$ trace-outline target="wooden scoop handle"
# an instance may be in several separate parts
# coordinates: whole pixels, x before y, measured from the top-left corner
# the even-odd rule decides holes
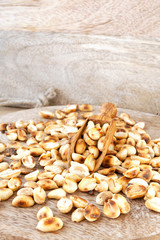
[[[105,103],[101,106],[100,111],[100,115],[94,115],[88,118],[88,120],[90,120],[94,121],[95,125],[97,123],[101,123],[102,125],[107,122],[110,123],[116,115],[117,114],[117,110],[116,106],[112,103]]]
[[[97,171],[101,165],[108,150],[108,148],[110,144],[111,143],[116,129],[116,125],[114,120],[111,121],[113,122],[111,122],[105,137],[105,141],[104,145],[103,150],[100,156],[96,161],[96,164],[93,172]]]
[[[104,103],[101,107],[100,112],[101,114],[99,116],[100,119],[105,121],[106,120],[109,118],[113,119],[116,115],[117,114],[117,110],[116,106],[112,103]]]

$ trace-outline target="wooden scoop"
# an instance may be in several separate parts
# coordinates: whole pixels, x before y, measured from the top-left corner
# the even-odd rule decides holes
[[[100,125],[103,125],[105,123],[110,123],[105,138],[103,151],[102,152],[98,159],[96,160],[96,164],[93,172],[98,170],[102,163],[107,152],[109,146],[112,140],[116,129],[116,125],[113,119],[116,115],[117,113],[117,109],[115,105],[111,103],[105,103],[101,106],[100,113],[102,114],[98,115],[95,115],[87,118],[84,123],[72,139],[70,149],[67,158],[68,163],[68,167],[70,167],[70,163],[72,159],[71,157],[74,152],[77,140],[80,138],[82,133],[86,126],[88,121],[92,120],[95,124],[100,123]]]

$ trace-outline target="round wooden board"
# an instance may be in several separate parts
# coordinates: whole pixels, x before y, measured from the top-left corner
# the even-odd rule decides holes
[[[89,222],[86,220],[79,223],[75,223],[71,221],[71,213],[67,214],[63,214],[59,212],[56,206],[57,200],[47,200],[45,204],[41,205],[35,205],[32,207],[27,209],[21,208],[16,208],[11,205],[12,200],[16,194],[16,192],[8,201],[0,202],[0,240],[9,240],[13,239],[18,240],[38,240],[42,239],[49,240],[53,239],[56,240],[60,239],[67,240],[78,239],[83,240],[90,239],[94,240],[101,239],[107,240],[114,239],[143,239],[147,240],[152,239],[156,240],[160,239],[160,214],[149,210],[144,205],[144,199],[130,200],[131,210],[127,215],[120,215],[120,217],[116,219],[110,219],[104,216],[102,212],[102,207],[98,206],[101,211],[101,217],[95,222]],[[36,216],[38,210],[45,205],[51,207],[55,216],[62,218],[64,225],[63,229],[55,233],[42,233],[36,230],[37,221]],[[160,117],[151,114],[125,109],[118,109],[118,113],[123,112],[128,112],[135,121],[146,121],[146,129],[153,139],[160,136]],[[0,122],[9,122],[19,120],[26,120],[33,119],[39,121],[43,119],[39,117],[38,113],[40,109],[30,109],[4,115],[0,118]],[[96,204],[95,199],[96,195],[91,195],[77,191],[76,194],[86,198],[91,203]],[[63,106],[53,106],[42,108],[41,109],[47,109],[53,111],[57,109],[63,108]],[[1,133],[0,139],[6,142],[6,138]],[[95,112],[97,113],[100,107],[94,106]]]

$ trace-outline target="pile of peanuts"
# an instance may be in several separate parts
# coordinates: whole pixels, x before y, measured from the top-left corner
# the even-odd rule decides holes
[[[96,205],[103,205],[103,214],[109,218],[116,218],[123,214],[130,212],[130,205],[126,198],[133,199],[144,198],[145,206],[153,211],[160,212],[160,138],[152,140],[150,136],[144,131],[145,122],[135,122],[128,114],[124,113],[114,119],[116,123],[116,131],[100,169],[96,172],[92,174],[97,160],[103,150],[104,140],[109,124],[105,123],[102,127],[90,120],[76,144],[75,151],[72,155],[71,166],[68,168],[67,158],[70,147],[71,138],[75,135],[83,124],[86,118],[93,115],[93,106],[86,104],[82,105],[68,105],[62,110],[58,110],[54,113],[49,111],[42,111],[38,113],[44,120],[37,122],[32,120],[28,121],[24,121],[20,120],[12,123],[0,123],[0,131],[7,136],[8,141],[7,145],[0,141],[0,201],[8,200],[16,191],[16,195],[12,201],[13,207],[31,207],[35,204],[42,204],[46,202],[48,198],[57,200],[57,207],[61,213],[67,213],[73,211],[71,215],[71,220],[75,222],[79,222],[85,219],[91,222],[97,220],[100,216],[100,209],[95,205],[91,204],[85,199],[74,194],[77,190],[90,193],[97,192],[96,197]],[[53,211],[46,206],[39,210],[37,216],[38,222],[37,229],[44,232],[50,232],[60,230],[63,226],[63,221],[59,218],[53,216]]]

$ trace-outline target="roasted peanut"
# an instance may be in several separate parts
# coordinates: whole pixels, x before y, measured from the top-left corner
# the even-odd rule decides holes
[[[118,139],[126,139],[128,136],[128,131],[124,128],[118,128],[115,133],[114,136]]]
[[[149,199],[145,202],[145,206],[149,209],[157,212],[160,212],[160,198],[158,197],[154,197],[150,199]]]
[[[153,174],[151,169],[147,168],[142,171],[138,173],[140,174],[137,175],[138,178],[141,178],[148,182],[150,182],[150,181],[152,178]]]
[[[38,174],[38,178],[39,180],[44,179],[53,179],[53,178],[55,175],[55,173],[51,172],[47,171],[49,172],[45,171],[43,172],[42,172]]]
[[[35,137],[38,142],[43,141],[45,139],[46,135],[47,134],[43,132],[45,131],[38,131],[37,130],[36,135]]]
[[[12,177],[8,182],[8,187],[13,191],[15,191],[19,189],[22,184],[22,183],[21,179],[20,179],[16,177]]]
[[[61,156],[63,160],[67,160],[68,153],[70,145],[68,144],[64,144],[66,145],[61,146],[59,150]]]
[[[65,213],[66,213],[70,212],[73,206],[73,202],[68,198],[67,197],[63,197],[57,202],[57,206],[60,212]]]
[[[99,192],[107,191],[108,189],[108,185],[107,181],[103,180],[101,180],[100,183],[97,184],[95,188],[96,191]]]
[[[87,192],[95,189],[96,185],[96,179],[89,176],[85,177],[80,181],[80,182],[78,186],[80,191],[85,192]]]
[[[63,222],[60,218],[56,217],[49,217],[45,218],[42,218],[38,223],[36,229],[37,229],[43,232],[54,232],[62,228],[63,226]]]
[[[96,161],[95,160],[93,154],[89,154],[86,159],[85,158],[84,164],[88,167],[89,171],[93,171],[94,170]]]
[[[134,139],[130,137],[128,138],[126,143],[128,144],[126,145],[130,145],[135,147],[136,143]]]
[[[13,206],[18,207],[24,207],[24,208],[33,206],[35,202],[34,201],[32,197],[31,196],[21,195],[19,196],[17,196],[13,199],[12,204]]]
[[[85,211],[84,208],[78,208],[72,212],[71,219],[73,222],[80,222],[85,219],[84,214]]]
[[[72,159],[77,162],[79,163],[83,163],[86,157],[83,155],[76,153],[72,153]]]
[[[126,148],[122,148],[116,155],[116,157],[122,161],[124,161],[127,157],[127,149]]]
[[[22,162],[25,167],[33,169],[31,168],[34,168],[36,165],[36,161],[34,157],[32,156],[27,156],[23,158],[22,157]]]
[[[128,178],[135,178],[138,174],[140,172],[140,168],[137,166],[133,167],[132,167],[127,170],[123,173],[124,176]]]
[[[47,196],[48,196],[48,198],[58,199],[58,200],[62,198],[62,197],[66,197],[66,192],[61,188],[57,188],[59,189],[55,189],[49,192]]]
[[[90,112],[88,111],[93,111],[93,109],[92,105],[88,104],[81,104],[83,105],[79,105],[79,110],[81,111],[85,111]]]
[[[102,166],[105,167],[112,167],[117,165],[121,165],[121,161],[115,156],[111,155],[106,155],[103,161]]]
[[[49,111],[43,111],[39,112],[39,115],[44,118],[51,119],[54,117],[54,113]]]
[[[76,195],[72,195],[71,194],[70,199],[73,203],[74,207],[79,208],[84,208],[88,205],[88,201],[83,198],[80,197]]]
[[[0,142],[0,153],[4,152],[6,148],[6,145],[4,143]]]
[[[131,156],[130,159],[132,160],[136,160],[140,161],[140,164],[149,164],[150,162],[150,158],[143,157],[135,155],[136,156]]]
[[[154,188],[150,186],[149,186],[144,198],[144,200],[150,199],[156,196],[156,192]]]
[[[0,123],[0,131],[3,133],[8,129],[6,128],[8,124],[9,123]]]
[[[43,188],[41,188],[40,186],[36,188],[33,190],[33,196],[34,200],[37,204],[41,204],[45,202],[46,198],[46,193]]]
[[[13,129],[13,130],[8,131],[10,132],[6,132],[6,137],[9,139],[7,140],[13,141],[17,140],[18,135],[17,134],[17,130]]]
[[[0,173],[0,177],[3,179],[10,179],[10,178],[19,176],[21,172],[21,170],[19,169],[11,170],[13,169],[9,169],[5,170],[1,172]]]
[[[147,189],[148,187],[148,183],[144,180],[140,178],[134,178],[130,180],[129,183],[130,184],[135,184],[145,186]]]
[[[100,183],[102,181],[100,180],[105,180],[107,182],[108,181],[108,177],[96,172],[95,174],[94,172],[94,178],[95,178],[97,183]]]
[[[61,160],[61,156],[58,150],[54,149],[51,150],[51,155],[53,159],[57,160]]]
[[[116,166],[108,168],[105,168],[98,170],[98,173],[105,175],[111,174],[115,172],[115,168]]]
[[[56,174],[53,179],[59,188],[60,187],[63,185],[63,184],[65,180],[65,179],[62,175],[58,174]]]
[[[45,190],[49,190],[58,188],[57,184],[52,180],[50,179],[42,179],[37,182],[38,186],[39,186]]]
[[[107,202],[109,198],[110,200],[113,196],[112,192],[108,191],[102,191],[104,192],[100,192],[97,196],[96,199],[96,203],[100,205],[104,205],[104,202]]]
[[[83,137],[85,142],[90,146],[90,145],[95,146],[96,146],[96,141],[91,139],[88,134],[89,133],[84,133]]]
[[[156,167],[160,168],[160,157],[156,157],[152,159],[151,158],[150,164],[152,167]]]
[[[35,157],[39,157],[42,153],[45,153],[45,150],[41,147],[31,147],[30,150],[30,154]]]
[[[79,139],[78,140],[76,144],[75,149],[76,153],[81,154],[83,154],[86,149],[86,145],[85,141],[81,138]]]
[[[97,145],[98,149],[98,150],[102,152],[103,150],[103,149],[105,142],[105,136],[102,136],[98,141]]]
[[[27,140],[27,136],[26,132],[22,129],[18,129],[17,132],[17,137],[19,141],[26,141]]]
[[[64,119],[64,118],[66,115],[63,111],[59,110],[58,109],[55,113],[57,118],[60,119]]]
[[[0,188],[4,188],[8,187],[8,180],[2,179],[4,180],[0,180]]]
[[[103,212],[107,217],[112,218],[116,218],[120,216],[120,209],[116,201],[111,199],[110,200],[109,198],[107,202],[104,202],[104,205]]]
[[[42,207],[38,212],[37,215],[38,222],[39,221],[44,218],[53,217],[53,213],[51,209],[47,206]]]
[[[111,178],[108,179],[108,184],[109,190],[113,193],[117,193],[121,191],[122,190],[122,186],[121,182],[117,180],[114,180]]]
[[[85,209],[84,215],[87,220],[91,222],[94,221],[96,221],[100,216],[100,210],[94,205],[92,204],[90,204],[86,206]]]
[[[81,179],[79,176],[71,173],[67,173],[65,177],[65,179],[69,178],[70,179],[75,180],[73,181],[79,182]]]
[[[1,162],[0,165],[0,172],[1,172],[9,168],[9,164],[6,162]]]
[[[130,205],[126,199],[125,197],[120,194],[114,194],[112,200],[113,200],[118,204],[120,211],[120,213],[127,214],[130,210]]]
[[[125,113],[121,113],[120,116],[120,118],[124,120],[127,124],[132,125],[136,124],[135,123],[135,121],[134,120],[130,118],[129,114]]]
[[[63,110],[63,112],[68,113],[66,114],[74,112],[78,109],[78,105],[76,104],[71,104],[73,105],[68,104]]]
[[[122,164],[122,168],[123,167],[127,169],[129,169],[133,167],[138,167],[140,165],[140,161],[138,160],[132,160],[127,158]]]
[[[78,183],[74,180],[70,178],[65,178],[65,180],[63,184],[63,189],[68,193],[72,193],[76,191],[78,187],[77,184]]]
[[[38,131],[43,131],[45,128],[45,123],[43,122],[38,122],[36,125]]]
[[[11,189],[7,188],[0,188],[0,201],[4,201],[8,199],[13,195],[13,191]]]
[[[30,187],[26,187],[24,188],[20,188],[22,189],[18,190],[17,194],[18,196],[22,195],[29,196],[33,196],[33,189]]]
[[[53,162],[53,166],[54,165],[58,167],[57,169],[58,172],[58,168],[59,168],[59,172],[61,168],[63,171],[63,169],[67,169],[68,165],[68,162],[63,160],[56,160]],[[56,172],[56,171],[55,170],[55,172]],[[58,174],[59,173],[57,173],[57,174]]]
[[[82,178],[89,175],[89,171],[87,166],[86,165],[75,162],[72,161],[71,163],[71,167],[69,168],[69,172],[73,174],[77,175],[81,178]]]
[[[24,183],[24,187],[25,187],[29,188],[27,187],[32,188],[34,189],[38,187],[38,184],[34,181],[29,181]]]
[[[44,140],[40,142],[40,146],[46,151],[51,151],[53,149],[59,149],[60,145],[58,141],[57,142],[54,140]]]
[[[63,170],[63,168],[54,164],[52,165],[48,165],[44,167],[45,171],[50,172],[56,174],[61,174]]]
[[[144,197],[145,193],[146,195],[147,189],[144,185],[134,184],[129,183],[126,189],[126,194],[128,198],[133,199],[140,198]]]
[[[26,175],[25,174],[25,179],[28,181],[37,181],[39,172],[39,170],[36,170],[32,172]]]
[[[98,158],[99,154],[99,151],[97,147],[95,146],[89,146],[88,149],[90,154],[94,154],[93,155],[95,159]]]

